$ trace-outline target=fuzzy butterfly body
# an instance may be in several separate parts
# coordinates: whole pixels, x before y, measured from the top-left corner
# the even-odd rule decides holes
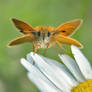
[[[62,46],[61,44],[73,45],[71,44],[78,46],[80,48],[84,47],[79,43],[79,42],[74,39],[70,38],[69,36],[73,34],[78,27],[79,27],[82,22],[82,20],[74,20],[61,25],[58,27],[57,28],[44,26],[39,26],[35,28],[34,28],[26,23],[22,21],[16,19],[12,19],[13,22],[16,27],[17,28],[21,31],[20,32],[24,34],[24,36],[23,36],[11,41],[8,45],[10,46],[17,45],[22,43],[29,42],[33,43],[33,48],[35,53],[37,50],[37,49],[42,48],[48,48],[52,46],[53,47],[57,44],[59,44],[60,47],[65,50]]]

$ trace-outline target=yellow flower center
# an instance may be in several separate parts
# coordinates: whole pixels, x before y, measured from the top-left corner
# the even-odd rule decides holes
[[[71,89],[71,92],[92,92],[92,80],[88,80],[86,81],[81,83]]]

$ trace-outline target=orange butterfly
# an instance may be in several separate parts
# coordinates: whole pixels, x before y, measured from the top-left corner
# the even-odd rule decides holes
[[[23,36],[11,41],[8,45],[9,46],[17,45],[22,43],[29,42],[33,43],[33,49],[36,54],[36,51],[40,48],[48,48],[52,46],[54,48],[55,45],[58,44],[59,44],[60,47],[65,51],[66,51],[62,46],[62,44],[72,45],[72,44],[80,48],[84,48],[83,47],[79,42],[74,39],[70,38],[69,36],[73,34],[78,27],[79,27],[82,22],[82,20],[78,19],[80,20],[75,20],[68,22],[65,23],[56,28],[44,26],[39,26],[35,28],[34,28],[26,23],[24,22],[13,18],[12,20],[13,22],[16,27],[17,28],[21,31],[20,32],[24,34],[24,36]]]

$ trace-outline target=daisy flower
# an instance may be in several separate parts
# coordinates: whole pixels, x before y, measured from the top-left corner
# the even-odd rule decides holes
[[[71,47],[72,51],[73,56],[74,54],[74,59],[69,56],[64,54],[60,54],[59,56],[62,61],[65,64],[60,64],[60,63],[54,60],[41,56],[37,54],[35,54],[32,52],[27,55],[27,59],[22,58],[21,60],[21,64],[27,69],[28,73],[28,78],[38,87],[41,92],[92,92],[92,68],[88,60],[87,59],[77,47],[72,45]]]

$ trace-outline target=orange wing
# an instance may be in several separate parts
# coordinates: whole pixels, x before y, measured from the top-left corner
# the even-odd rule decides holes
[[[51,40],[56,42],[57,43],[58,42],[62,44],[62,43],[65,44],[70,45],[74,45],[80,48],[83,48],[82,44],[76,40],[66,36],[60,35],[59,34],[57,35],[52,37]]]
[[[16,45],[27,42],[32,42],[37,39],[33,37],[35,36],[31,35],[27,34],[29,35],[25,35],[16,39],[11,41],[8,45],[8,46],[12,46]]]
[[[24,22],[13,18],[12,20],[14,24],[16,27],[17,28],[21,31],[20,32],[24,33],[25,34],[30,34],[32,32],[30,31],[35,31],[33,27],[28,25],[28,24]]]
[[[56,28],[56,33],[58,33],[65,36],[69,36],[73,34],[74,31],[75,33],[75,30],[79,27],[82,22],[82,20],[80,19],[78,20],[74,20],[63,24]]]

